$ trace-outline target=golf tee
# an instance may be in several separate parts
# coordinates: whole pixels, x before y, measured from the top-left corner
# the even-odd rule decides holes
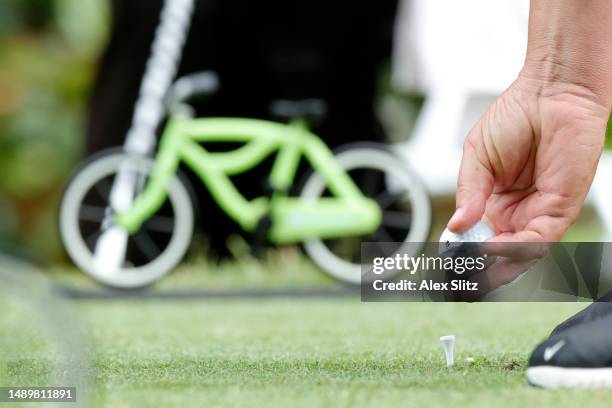
[[[453,335],[448,335],[440,337],[440,342],[441,340],[444,350],[446,359],[446,363],[447,367],[451,367],[454,362],[454,354],[453,356],[454,349],[454,345],[456,337]]]

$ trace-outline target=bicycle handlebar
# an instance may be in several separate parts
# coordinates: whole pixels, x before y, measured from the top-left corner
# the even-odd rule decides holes
[[[167,106],[172,112],[177,107],[184,105],[188,100],[198,96],[207,96],[215,93],[219,87],[219,80],[217,74],[212,71],[202,71],[179,78],[173,85],[169,91],[167,98]]]

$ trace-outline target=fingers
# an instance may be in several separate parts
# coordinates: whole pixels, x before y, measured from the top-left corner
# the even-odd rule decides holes
[[[534,265],[536,261],[520,261],[501,258],[486,270],[470,277],[470,281],[478,283],[478,292],[464,292],[465,301],[476,301],[481,299],[494,290],[503,286],[510,284],[527,271]]]
[[[550,243],[534,241],[525,231],[517,234],[499,236],[480,244],[480,251],[488,256],[504,257],[516,261],[525,261],[541,259],[548,256],[551,245]]]
[[[468,229],[479,221],[484,214],[486,202],[493,190],[493,185],[494,181],[492,171],[483,162],[480,158],[483,152],[477,146],[482,144],[482,134],[480,130],[480,126],[476,126],[466,140],[464,147],[462,160],[459,172],[458,185],[458,190],[456,196],[456,210],[448,224],[448,228],[455,233],[461,233]]]

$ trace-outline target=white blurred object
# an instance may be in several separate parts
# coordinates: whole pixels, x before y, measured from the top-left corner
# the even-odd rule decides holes
[[[394,85],[401,90],[427,92],[437,88],[457,88],[473,93],[477,92],[498,94],[515,79],[522,66],[526,52],[529,0],[464,0],[460,1],[444,0],[402,0],[398,14],[394,45],[393,78]]]
[[[425,93],[426,99],[415,125],[414,133],[409,142],[400,147],[401,153],[420,174],[433,195],[450,195],[455,193],[457,176],[461,158],[461,148],[466,134],[492,101],[515,79],[521,68],[526,50],[529,0],[465,0],[458,2],[447,0],[402,0],[397,18],[394,43],[392,83],[399,91]]]
[[[474,243],[482,242],[495,236],[493,231],[490,226],[485,223],[480,221],[466,231],[458,234],[454,233],[447,229],[445,229],[441,236],[439,240],[440,243],[446,242],[450,243],[459,242],[476,242]]]
[[[447,196],[455,194],[464,138],[495,98],[515,80],[522,66],[526,54],[529,7],[529,0],[465,0],[461,1],[443,0],[401,0],[396,23],[392,69],[392,84],[398,91],[422,93],[426,97],[409,141],[399,145],[398,151],[418,173],[433,196]],[[596,209],[604,225],[605,233],[603,240],[609,241],[612,236],[612,189],[607,188],[603,175],[612,171],[612,160],[610,153],[605,153],[600,163],[599,170],[588,200]]]
[[[128,234],[126,230],[117,225],[113,225],[100,236],[95,245],[94,257],[95,269],[100,275],[112,275],[117,273],[123,266],[126,254],[128,239]]]
[[[446,359],[446,366],[451,367],[454,363],[454,347],[456,336],[454,335],[448,335],[440,337],[440,340],[442,343]]]
[[[124,145],[124,150],[140,157],[145,157],[154,150],[156,143],[156,130],[165,115],[164,99],[175,75],[182,56],[183,46],[187,37],[195,4],[194,0],[164,0],[159,23],[156,30],[135,106],[131,126],[128,131]],[[124,262],[127,248],[128,232],[119,226],[113,226],[104,230],[95,246],[95,268],[102,276],[106,274],[116,274],[121,268]],[[126,162],[121,168],[113,182],[110,195],[110,207],[116,214],[130,208],[137,192],[137,178],[131,171],[131,162]]]
[[[612,190],[609,185],[609,177],[612,173],[612,152],[608,149],[601,156],[595,178],[587,198],[587,203],[590,203],[596,210],[604,228],[604,234],[600,241],[608,242],[612,240]],[[609,271],[609,267],[602,270]]]

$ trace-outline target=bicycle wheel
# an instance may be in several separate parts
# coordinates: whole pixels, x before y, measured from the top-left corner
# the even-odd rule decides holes
[[[100,268],[95,255],[97,242],[107,229],[107,225],[112,216],[112,211],[109,207],[109,196],[118,171],[125,163],[130,163],[130,170],[135,176],[135,197],[143,189],[153,166],[153,161],[114,152],[94,159],[83,166],[69,184],[63,197],[60,209],[60,231],[63,244],[74,263],[85,272],[101,282],[111,286],[122,288],[135,288],[145,286],[165,275],[181,261],[191,241],[194,224],[194,212],[189,192],[183,181],[176,175],[167,186],[167,198],[161,208],[143,224],[137,232],[128,236],[119,249],[126,255],[114,270]]]
[[[361,242],[423,243],[427,241],[431,225],[431,209],[429,197],[423,186],[407,167],[393,154],[383,146],[371,143],[361,143],[340,148],[335,155],[337,161],[367,197],[374,199],[379,205],[383,215],[381,224],[375,232],[369,235],[346,237],[331,239],[311,239],[304,242],[303,246],[307,254],[319,267],[332,276],[342,281],[357,284],[361,283],[362,269],[361,250]],[[306,180],[300,193],[300,197],[311,200],[324,196],[331,196],[322,177],[316,172],[312,172]],[[421,245],[409,245],[409,252],[420,251]],[[404,254],[412,255],[399,245],[397,250],[402,249]]]

